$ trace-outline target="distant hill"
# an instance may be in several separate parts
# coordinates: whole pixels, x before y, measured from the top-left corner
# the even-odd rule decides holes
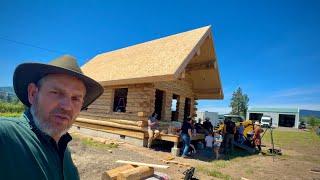
[[[11,102],[17,102],[18,100],[17,96],[15,95],[13,87],[0,87],[0,101]]]
[[[11,94],[14,94],[14,91],[13,87],[0,87],[0,92],[7,92]]]
[[[320,119],[320,111],[310,110],[308,110],[300,109],[300,117],[311,116],[319,117]]]

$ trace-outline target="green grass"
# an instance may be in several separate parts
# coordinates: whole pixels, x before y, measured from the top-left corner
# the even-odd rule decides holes
[[[21,113],[13,112],[14,113],[8,112],[0,112],[0,117],[8,117],[12,118],[19,117],[22,115],[22,111]]]
[[[299,131],[283,131],[277,129],[273,130],[273,138],[275,146],[284,147],[291,150],[295,149],[305,149],[306,146],[310,146],[311,144],[316,145],[320,145],[320,137],[315,134],[314,132],[310,131],[311,132]],[[267,143],[271,143],[271,134],[269,130],[267,131],[262,140],[263,142]]]
[[[93,140],[89,138],[79,138],[82,144],[86,146],[97,148],[107,149],[118,148],[119,145],[115,143],[112,143],[106,144],[99,142]]]
[[[0,113],[20,113],[24,111],[25,109],[24,105],[21,103],[12,103],[4,102],[0,101]]]
[[[281,156],[277,156],[278,161],[286,161],[290,162],[292,160],[296,163],[306,163],[320,164],[319,152],[320,146],[320,137],[316,135],[314,131],[285,131],[281,129],[273,129],[273,137],[275,145],[275,148],[280,148],[283,154]],[[228,169],[231,168],[238,167],[239,163],[244,168],[241,170],[244,176],[253,177],[256,170],[262,171],[266,167],[263,165],[252,165],[250,158],[256,158],[257,155],[251,155],[247,152],[236,149],[232,155],[230,155],[230,160],[228,161],[221,160],[217,161],[212,161],[210,165],[204,165],[196,167],[198,171],[213,177],[220,179],[231,179],[235,174],[228,173]],[[267,148],[270,148],[271,141],[270,134],[269,130],[264,136],[261,143],[267,145]],[[267,155],[271,155],[267,150],[263,150]],[[261,158],[269,158],[266,156],[261,156]],[[288,166],[285,162],[283,166]],[[236,167],[232,165],[237,164]],[[308,152],[311,153],[313,154],[308,154]]]
[[[197,168],[197,170],[206,174],[209,176],[215,177],[218,178],[227,180],[231,180],[232,179],[231,176],[227,175],[228,174],[223,174],[223,173],[217,170],[212,166],[205,166],[201,165],[203,166],[197,166],[196,170]]]
[[[21,103],[12,103],[4,102],[0,101],[0,117],[8,117],[12,118],[16,117],[20,117],[21,115],[25,109],[24,105]]]
[[[212,162],[212,163],[215,167],[219,169],[222,168],[226,168],[230,163],[230,161],[219,160],[217,161]]]

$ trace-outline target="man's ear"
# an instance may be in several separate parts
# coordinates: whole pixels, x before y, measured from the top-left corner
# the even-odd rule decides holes
[[[38,87],[34,84],[36,83],[30,83],[28,86],[28,98],[29,102],[31,105],[34,104],[36,97],[36,96],[38,92]]]

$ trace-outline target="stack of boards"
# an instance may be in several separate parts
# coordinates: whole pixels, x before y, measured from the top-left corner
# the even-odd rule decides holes
[[[162,165],[150,164],[135,162],[118,160],[117,162],[120,163],[124,163],[125,165],[106,171],[102,174],[102,180],[136,180],[145,179],[149,177],[154,175],[154,168],[169,168],[169,166]]]

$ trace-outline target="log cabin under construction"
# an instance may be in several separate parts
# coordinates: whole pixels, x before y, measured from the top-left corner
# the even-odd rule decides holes
[[[99,54],[82,66],[82,71],[87,75],[99,82],[104,88],[104,93],[85,110],[82,111],[76,120],[73,129],[80,132],[90,134],[96,136],[105,136],[122,139],[142,146],[146,146],[147,132],[147,123],[148,117],[154,112],[158,112],[161,131],[160,139],[174,142],[175,153],[177,153],[177,145],[179,141],[179,136],[170,131],[169,127],[176,122],[182,122],[186,117],[191,116],[196,117],[196,100],[203,99],[224,99],[223,91],[221,83],[217,59],[214,48],[211,26],[207,26],[201,28],[169,36],[106,53]]]

